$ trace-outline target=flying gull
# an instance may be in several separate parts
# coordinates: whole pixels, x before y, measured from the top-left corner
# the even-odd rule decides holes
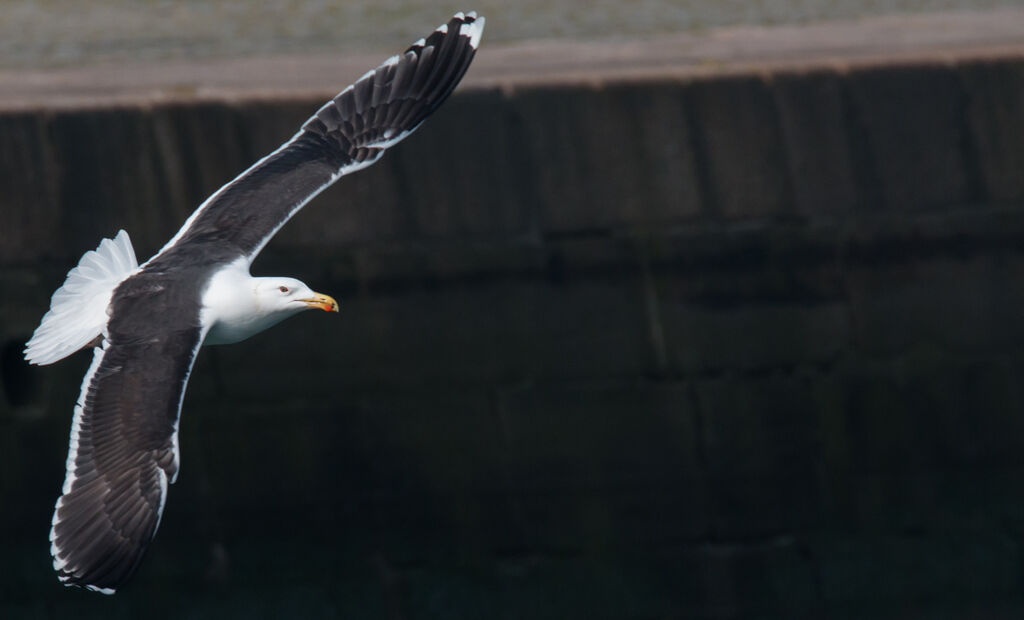
[[[170,484],[179,470],[178,421],[187,382],[200,346],[240,341],[306,309],[337,311],[336,301],[291,278],[250,276],[250,264],[268,241],[309,200],[344,175],[369,166],[418,127],[453,91],[472,61],[484,27],[484,19],[472,12],[458,14],[427,37],[367,73],[318,110],[291,139],[206,199],[159,252],[139,267],[128,235],[123,230],[84,255],[52,298],[50,308],[26,346],[25,358],[33,364],[51,364],[87,346],[96,346],[74,410],[63,489],[56,505],[50,537],[54,567],[63,583],[111,594],[133,574],[158,528]]]

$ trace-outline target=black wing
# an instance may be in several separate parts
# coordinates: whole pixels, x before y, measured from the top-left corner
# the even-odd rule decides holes
[[[462,78],[473,58],[484,26],[484,19],[472,13],[459,13],[429,36],[366,74],[317,111],[293,138],[216,192],[201,205],[164,249],[180,244],[198,241],[212,241],[228,244],[251,261],[284,223],[312,198],[343,175],[375,163],[386,149],[405,138],[445,101]]]
[[[167,312],[166,303],[175,297],[146,284],[145,277],[128,279],[116,293],[105,343],[96,349],[74,413],[63,493],[57,502],[50,537],[54,566],[62,582],[110,594],[133,574],[158,527],[170,482],[174,481],[178,468],[177,426],[185,387],[203,335],[196,306],[195,314]],[[168,325],[167,316],[178,316],[177,325]]]

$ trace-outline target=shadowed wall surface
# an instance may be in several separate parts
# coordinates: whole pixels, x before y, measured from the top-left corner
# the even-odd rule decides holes
[[[0,502],[0,617],[174,617],[601,618],[1017,618],[1024,610],[1024,502],[1024,320],[1024,59],[1012,55],[908,64],[745,72],[677,79],[466,90],[378,165],[334,185],[284,229],[253,267],[255,275],[293,275],[342,301],[341,315],[304,314],[242,344],[202,351],[185,402],[181,429],[182,469],[155,542],[134,581],[113,599],[61,588],[50,570],[46,534],[63,473],[69,422],[87,354],[45,369],[24,366],[20,351],[68,268],[101,238],[127,228],[142,258],[157,250],[204,197],[286,138],[321,102],[261,100],[11,112],[0,115]]]

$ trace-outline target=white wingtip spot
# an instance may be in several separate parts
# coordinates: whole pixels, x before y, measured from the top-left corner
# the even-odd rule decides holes
[[[466,12],[466,17],[473,19],[477,19],[477,14],[475,10],[467,13]]]
[[[459,35],[470,37],[470,45],[475,51],[479,44],[485,24],[485,19],[482,16],[471,23],[465,23],[461,25]]]
[[[383,150],[391,147],[400,142],[413,132],[409,131],[404,131],[396,135],[394,133],[392,129],[385,132],[382,140],[367,144],[366,146],[370,148],[375,148]]]
[[[436,31],[441,33],[443,34],[447,34],[448,30],[448,24],[444,24],[439,27],[438,27]]]

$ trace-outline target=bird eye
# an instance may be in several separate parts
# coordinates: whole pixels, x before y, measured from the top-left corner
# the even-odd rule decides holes
[[[283,285],[279,287],[280,292],[284,293],[288,293],[289,292],[289,288]]]

